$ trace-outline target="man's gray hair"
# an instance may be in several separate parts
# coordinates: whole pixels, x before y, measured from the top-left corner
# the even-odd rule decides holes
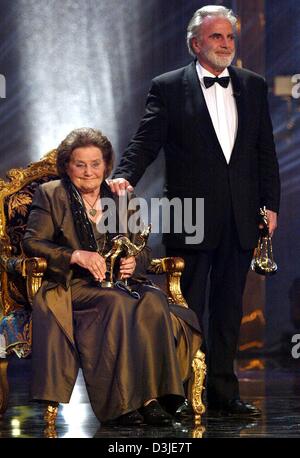
[[[206,16],[215,16],[224,18],[228,19],[231,23],[235,31],[237,22],[237,18],[234,14],[232,10],[227,8],[223,6],[211,5],[207,5],[197,10],[194,14],[188,25],[187,30],[187,44],[190,54],[195,57],[195,53],[194,53],[191,41],[193,37],[197,37],[199,32],[199,28]]]

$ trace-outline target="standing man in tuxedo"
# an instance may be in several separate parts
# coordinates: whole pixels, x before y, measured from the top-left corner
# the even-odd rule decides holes
[[[171,199],[175,197],[204,198],[204,240],[198,244],[186,244],[186,234],[164,234],[167,256],[181,256],[185,261],[185,269],[182,279],[182,291],[189,305],[198,315],[202,323],[207,279],[210,272],[209,315],[207,349],[208,376],[207,381],[207,395],[208,409],[236,415],[260,415],[259,409],[240,399],[238,381],[234,371],[234,360],[236,355],[242,312],[242,299],[247,274],[259,233],[259,208],[266,206],[269,232],[271,237],[276,229],[280,195],[280,180],[267,98],[267,85],[262,77],[248,70],[237,68],[231,65],[235,54],[235,29],[237,20],[232,11],[222,6],[205,6],[194,13],[187,30],[187,45],[195,60],[187,66],[156,77],[153,81],[148,95],[145,114],[137,131],[123,155],[110,184],[113,191],[120,193],[126,188],[135,186],[148,166],[157,156],[163,146],[166,162],[166,195]]]

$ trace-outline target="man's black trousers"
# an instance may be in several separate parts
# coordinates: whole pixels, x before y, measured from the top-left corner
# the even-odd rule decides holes
[[[204,346],[208,368],[207,385],[207,396],[208,406],[217,407],[230,400],[239,398],[238,380],[234,372],[234,361],[237,350],[242,313],[242,298],[247,276],[254,250],[241,250],[231,208],[224,222],[222,233],[218,246],[212,250],[193,250],[188,247],[183,249],[170,248],[166,249],[167,256],[181,256],[185,262],[185,268],[181,282],[182,291],[188,305],[196,312],[203,330],[203,317],[206,299],[206,287],[209,274],[210,274],[210,284],[208,314],[208,338]]]

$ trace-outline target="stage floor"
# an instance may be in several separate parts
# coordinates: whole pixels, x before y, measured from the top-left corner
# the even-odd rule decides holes
[[[237,365],[242,399],[250,401],[262,410],[262,418],[242,420],[213,416],[203,415],[200,425],[195,426],[192,420],[181,423],[175,421],[172,427],[162,428],[145,426],[132,428],[114,427],[101,427],[91,409],[87,396],[81,372],[77,381],[70,404],[61,404],[58,416],[56,431],[45,431],[44,427],[42,407],[38,404],[29,401],[30,360],[18,360],[14,357],[9,368],[10,396],[9,407],[6,413],[0,420],[0,438],[39,438],[51,436],[61,438],[202,438],[300,438],[300,361],[288,357],[280,359],[240,359]]]

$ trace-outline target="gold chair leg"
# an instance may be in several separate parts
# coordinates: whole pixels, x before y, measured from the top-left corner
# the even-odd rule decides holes
[[[193,376],[192,376],[188,386],[189,392],[189,399],[191,400],[193,408],[195,415],[195,423],[201,423],[201,416],[205,411],[205,406],[202,399],[206,374],[206,370],[205,357],[204,353],[198,350],[192,362]]]
[[[44,437],[47,438],[57,438],[58,436],[57,431],[55,425],[53,426],[47,426],[44,430]]]
[[[44,437],[49,438],[56,438],[58,437],[56,427],[56,419],[57,417],[59,404],[56,402],[49,402],[45,409],[44,414],[45,427],[44,432]]]
[[[49,402],[49,403],[46,407],[44,413],[44,420],[46,423],[48,427],[55,427],[56,420],[58,412],[59,403],[55,402]]]
[[[203,438],[204,433],[206,432],[206,428],[203,425],[197,424],[193,430],[192,431],[192,437],[195,438]]]
[[[4,414],[7,409],[8,405],[9,391],[9,387],[8,383],[7,374],[8,360],[5,358],[1,358],[0,361],[0,416]]]

